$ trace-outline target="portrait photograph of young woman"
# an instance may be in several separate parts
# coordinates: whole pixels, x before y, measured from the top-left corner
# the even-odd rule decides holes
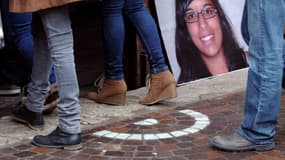
[[[177,80],[178,84],[183,84],[201,79],[224,74],[247,67],[246,57],[247,47],[241,35],[240,28],[244,1],[238,0],[231,0],[229,4],[227,0],[168,0],[170,6],[160,6],[157,1],[156,4],[160,28],[162,33],[162,37],[166,48],[167,54],[171,69]],[[172,13],[162,14],[167,12],[165,8]],[[167,22],[165,16],[169,18]]]

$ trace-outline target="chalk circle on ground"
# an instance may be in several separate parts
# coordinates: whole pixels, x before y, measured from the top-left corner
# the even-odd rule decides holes
[[[93,133],[94,136],[101,137],[124,140],[155,140],[171,138],[175,138],[188,135],[199,132],[200,131],[206,128],[210,123],[209,117],[206,115],[199,112],[188,109],[184,109],[186,110],[181,110],[177,112],[182,113],[194,118],[195,122],[192,126],[179,130],[161,133],[155,133],[137,134],[125,133],[115,132],[107,130],[103,130]],[[155,125],[159,123],[156,119],[146,119],[141,121],[139,121],[132,124],[143,126],[146,126]]]

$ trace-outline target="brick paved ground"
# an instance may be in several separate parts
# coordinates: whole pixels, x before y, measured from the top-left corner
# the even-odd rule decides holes
[[[209,139],[218,134],[223,134],[232,133],[240,124],[242,117],[242,111],[243,93],[236,93],[219,99],[200,102],[189,106],[179,106],[174,109],[166,109],[162,112],[156,113],[152,113],[132,119],[118,122],[92,129],[84,132],[82,137],[84,148],[79,151],[73,152],[61,150],[35,147],[27,142],[0,149],[0,159],[3,160],[68,160],[160,160],[252,160],[285,160],[285,116],[284,107],[281,107],[279,122],[277,127],[276,146],[275,150],[264,152],[225,152],[219,151],[211,147],[209,143]],[[283,95],[282,106],[284,106],[284,97]]]

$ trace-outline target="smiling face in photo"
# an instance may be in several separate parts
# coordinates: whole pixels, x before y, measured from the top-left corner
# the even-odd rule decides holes
[[[197,19],[190,22],[186,22],[187,29],[192,40],[195,45],[199,50],[201,54],[202,57],[207,58],[213,57],[223,53],[222,44],[223,37],[222,35],[222,31],[219,18],[217,14],[218,14],[212,1],[210,0],[194,0],[188,5],[186,13],[185,11],[185,15],[190,14],[190,18],[194,16]],[[212,15],[207,17],[207,14],[212,14]]]

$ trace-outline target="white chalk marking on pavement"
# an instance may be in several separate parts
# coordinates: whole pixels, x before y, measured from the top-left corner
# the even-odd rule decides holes
[[[164,133],[156,133],[136,134],[126,133],[114,132],[106,130],[105,130],[98,131],[92,134],[95,135],[93,136],[110,138],[124,140],[154,140],[170,138],[175,138],[187,135],[196,133],[204,129],[210,124],[210,120],[208,116],[199,112],[194,111],[189,109],[184,109],[186,110],[180,110],[179,112],[187,115],[193,118],[194,118],[195,122],[192,126],[179,130],[172,131]],[[156,119],[147,119],[140,121],[139,121],[132,124],[143,126],[148,126],[155,125],[159,123]]]
[[[132,124],[143,126],[149,126],[158,124],[158,121],[155,119],[147,119],[140,121],[139,121]]]

